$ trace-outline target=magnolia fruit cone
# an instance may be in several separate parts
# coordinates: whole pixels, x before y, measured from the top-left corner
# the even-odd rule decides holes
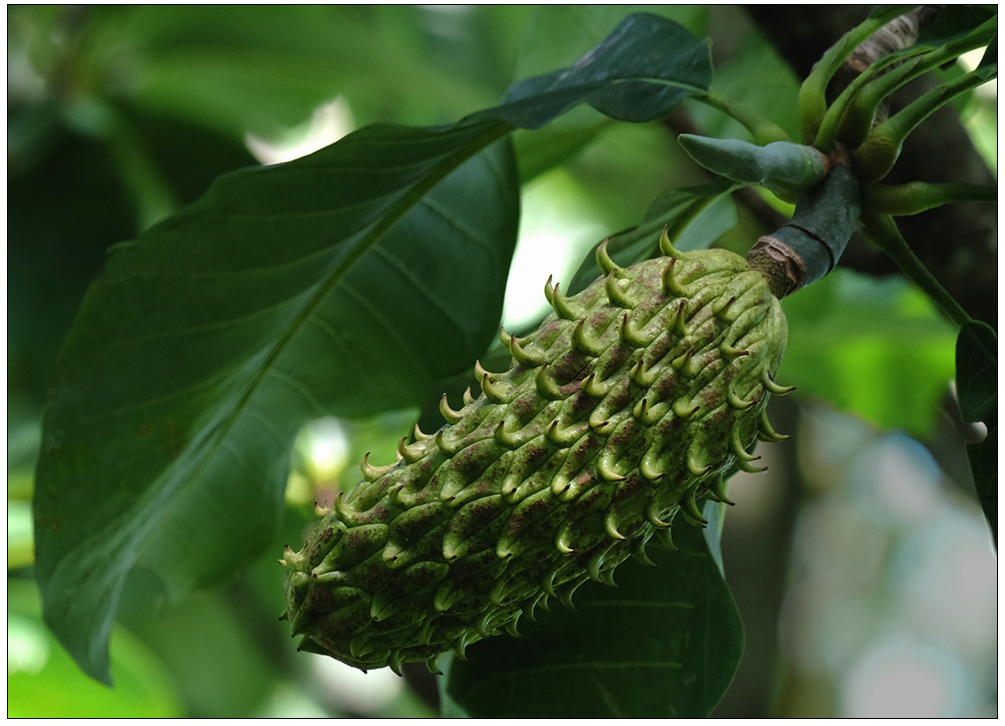
[[[399,461],[383,468],[362,460],[363,481],[318,521],[299,553],[288,548],[284,556],[286,613],[302,650],[326,654],[363,670],[423,660],[434,670],[437,655],[452,648],[461,658],[467,645],[507,630],[516,635],[517,618],[553,597],[570,606],[573,591],[589,578],[613,585],[612,571],[631,554],[646,562],[645,543],[679,513],[692,524],[705,524],[697,502],[706,497],[723,501],[722,475],[734,467],[754,471],[748,449],[757,437],[777,439],[763,412],[770,393],[786,392],[772,381],[786,345],[787,327],[782,309],[762,278],[743,258],[724,250],[678,252],[663,233],[660,243],[665,256],[625,268],[614,265],[603,244],[596,255],[604,275],[579,294],[568,298],[548,282],[545,292],[554,310],[535,332],[521,339],[501,334],[513,358],[507,373],[490,373],[475,364],[482,394],[455,412],[443,398],[441,410],[448,423],[433,435],[418,434],[413,444],[399,443]]]

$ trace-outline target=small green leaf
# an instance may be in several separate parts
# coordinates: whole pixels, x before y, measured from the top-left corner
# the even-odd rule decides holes
[[[676,553],[651,543],[648,554],[658,567],[644,567],[631,559],[616,571],[617,588],[587,582],[572,599],[577,612],[570,612],[556,602],[549,613],[538,608],[536,624],[521,618],[519,639],[503,635],[468,647],[466,663],[451,658],[447,677],[440,681],[444,715],[465,715],[477,718],[688,718],[708,717],[730,684],[742,652],[744,634],[735,606],[703,532],[681,522],[673,526]],[[717,515],[706,507],[706,518],[716,522]]]

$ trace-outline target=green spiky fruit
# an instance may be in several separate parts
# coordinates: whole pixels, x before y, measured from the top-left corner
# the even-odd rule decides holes
[[[696,502],[705,497],[724,499],[721,475],[734,467],[752,471],[748,449],[756,437],[776,439],[763,411],[770,393],[785,392],[772,381],[786,344],[787,326],[781,307],[760,275],[740,257],[725,250],[675,251],[664,233],[660,243],[665,256],[620,269],[601,246],[597,259],[605,274],[577,296],[565,297],[549,281],[545,292],[554,310],[535,332],[522,339],[501,335],[513,358],[506,374],[489,373],[476,364],[482,394],[454,412],[443,399],[441,410],[448,423],[436,433],[399,444],[399,461],[381,468],[362,460],[363,481],[316,523],[300,553],[287,548],[284,559],[287,614],[303,650],[327,654],[363,670],[423,660],[434,670],[436,656],[451,648],[461,656],[468,644],[516,627],[517,618],[552,596],[569,605],[572,592],[588,578],[612,584],[612,570],[632,554],[646,562],[645,543],[679,512],[691,523],[705,523]]]

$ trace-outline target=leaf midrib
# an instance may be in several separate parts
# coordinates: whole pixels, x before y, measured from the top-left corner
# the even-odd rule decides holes
[[[393,205],[390,212],[382,217],[349,253],[336,263],[327,280],[318,285],[316,291],[305,303],[244,387],[244,391],[215,427],[215,431],[205,445],[200,447],[200,453],[185,482],[178,482],[182,488],[197,479],[199,474],[212,459],[212,454],[228,439],[231,431],[286,348],[297,336],[300,330],[314,318],[313,312],[334,291],[355,265],[381,238],[403,218],[406,213],[443,179],[480,151],[509,133],[513,127],[502,122],[495,122],[487,126],[486,131],[471,142],[447,155],[446,159],[436,167],[436,173],[431,174]],[[178,500],[176,496],[167,505],[167,509],[150,531],[151,535],[161,529],[170,518],[168,514]],[[117,519],[123,519],[137,509],[142,510],[152,497],[148,495]],[[147,543],[154,539],[148,536]]]

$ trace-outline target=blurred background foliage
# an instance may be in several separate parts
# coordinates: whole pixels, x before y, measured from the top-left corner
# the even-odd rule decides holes
[[[423,666],[400,679],[385,669],[364,675],[327,658],[297,653],[281,622],[280,568],[270,555],[247,573],[168,610],[143,594],[157,588],[131,587],[112,641],[114,691],[83,676],[41,623],[32,575],[31,494],[42,407],[59,345],[106,250],[199,196],[216,175],[244,166],[295,158],[370,123],[447,124],[496,102],[511,82],[570,63],[634,9],[627,6],[12,6],[8,7],[8,716],[434,716],[436,691]],[[800,387],[771,416],[794,440],[762,451],[770,472],[738,477],[722,543],[726,570],[747,630],[747,653],[717,716],[997,716],[997,562],[972,486],[961,442],[981,435],[959,423],[952,391],[954,333],[922,295],[897,278],[875,278],[843,270],[785,302],[793,332],[780,380]],[[663,124],[615,124],[584,108],[541,131],[515,134],[524,191],[520,241],[509,284],[504,321],[509,330],[533,324],[546,308],[541,288],[548,274],[568,281],[588,247],[604,236],[638,223],[661,190],[709,181],[676,146],[679,130],[747,138],[741,127],[704,107],[688,103]],[[797,78],[740,7],[645,6],[713,39],[717,92],[752,104],[795,133]],[[354,485],[363,452],[386,461],[418,412],[404,411],[369,421],[321,421],[304,432],[293,454],[286,522],[273,550],[300,540],[318,494]],[[994,170],[997,121],[994,88],[971,95],[959,113]],[[764,229],[765,209],[786,207],[757,194],[739,198],[737,226],[719,243],[744,252]]]

